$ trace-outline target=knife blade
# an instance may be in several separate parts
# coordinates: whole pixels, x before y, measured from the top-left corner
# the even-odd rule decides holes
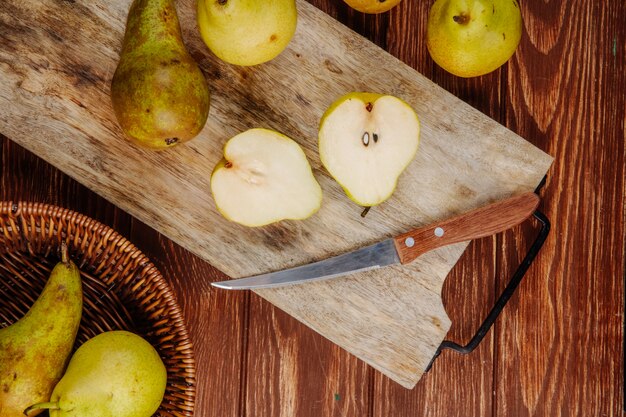
[[[529,192],[490,204],[454,217],[406,232],[398,236],[340,255],[297,267],[244,278],[211,283],[215,287],[232,290],[271,288],[307,282],[337,278],[346,275],[375,269],[396,264],[407,264],[426,252],[443,246],[488,236],[504,231],[524,221],[534,212],[539,203],[539,198],[535,193]]]

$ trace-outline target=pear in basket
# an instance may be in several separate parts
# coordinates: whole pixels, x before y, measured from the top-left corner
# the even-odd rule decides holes
[[[20,416],[28,406],[34,403],[48,400],[53,389],[63,374],[73,346],[81,318],[83,297],[81,280],[78,268],[69,260],[65,246],[62,250],[62,260],[53,269],[41,294],[25,316],[10,326],[0,330],[0,417],[13,417]]]
[[[127,331],[107,331],[96,336],[81,345],[71,358],[65,374],[53,390],[50,401],[34,405],[25,411],[29,416],[37,410],[48,409],[51,417],[150,417],[155,413],[163,400],[167,377],[166,369],[157,351],[142,337]]]

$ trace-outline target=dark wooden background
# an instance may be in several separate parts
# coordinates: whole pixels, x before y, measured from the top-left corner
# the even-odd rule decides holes
[[[622,0],[528,0],[521,2],[524,30],[520,47],[509,63],[490,75],[468,80],[450,76],[431,61],[424,41],[428,10],[433,0],[405,0],[388,14],[370,17],[351,11],[339,0],[310,0],[313,4],[368,38],[453,93],[556,158],[544,188],[541,208],[552,221],[552,232],[514,297],[478,349],[468,357],[445,351],[414,389],[407,391],[252,293],[219,291],[211,288],[208,282],[224,278],[218,271],[4,137],[0,136],[0,199],[39,201],[69,207],[113,227],[143,250],[170,281],[184,310],[195,347],[198,370],[197,416],[311,416],[399,417],[408,416],[551,416],[623,416],[625,216],[626,3]],[[444,302],[453,325],[448,338],[467,343],[535,236],[536,227],[529,223],[507,233],[473,242],[444,285]]]

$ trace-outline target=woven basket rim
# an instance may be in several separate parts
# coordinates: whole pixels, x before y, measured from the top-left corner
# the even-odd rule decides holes
[[[151,260],[134,244],[111,227],[77,211],[46,203],[29,201],[0,201],[0,216],[14,220],[10,226],[16,228],[23,237],[24,232],[22,224],[32,217],[42,217],[47,216],[70,225],[71,224],[82,227],[96,235],[102,240],[108,241],[115,247],[118,252],[128,254],[129,258],[139,265],[144,273],[159,291],[164,299],[165,309],[169,312],[172,319],[168,322],[185,344],[177,346],[177,351],[185,356],[179,367],[184,369],[193,382],[184,388],[184,395],[186,399],[186,408],[184,415],[192,415],[195,407],[196,385],[196,364],[192,344],[180,305],[178,304],[176,295],[164,277]],[[28,242],[28,251],[33,256],[37,255]],[[67,232],[67,239],[72,240]]]

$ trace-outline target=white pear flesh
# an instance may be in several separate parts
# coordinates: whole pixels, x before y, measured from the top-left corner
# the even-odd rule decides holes
[[[353,93],[339,100],[329,109],[320,126],[319,139],[319,150],[322,163],[351,199],[362,206],[372,206],[377,205],[389,198],[395,190],[399,176],[413,159],[418,149],[420,126],[417,115],[407,103],[393,96],[378,96],[368,93]]]
[[[224,149],[224,160],[217,165],[211,177],[211,188],[217,208],[226,219],[251,227],[257,227],[284,220],[300,220],[308,218],[320,208],[322,197],[322,190],[314,176],[310,165],[301,147],[293,139],[274,131],[258,128],[249,130],[235,136],[228,141]]]

